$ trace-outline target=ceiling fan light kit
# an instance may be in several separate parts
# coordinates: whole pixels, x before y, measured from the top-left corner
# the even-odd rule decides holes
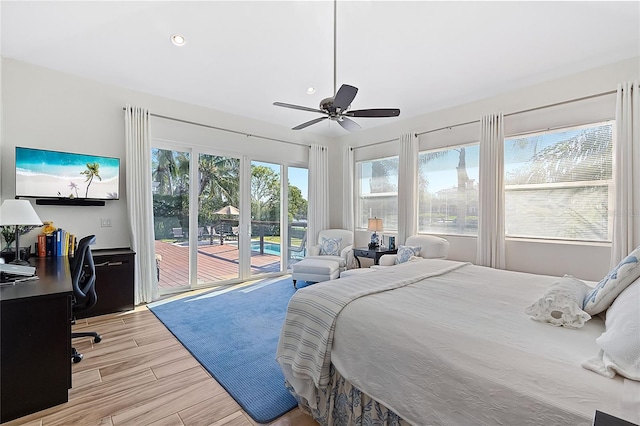
[[[336,85],[336,23],[337,5],[335,0],[334,1],[334,88],[334,96],[325,98],[320,103],[318,109],[280,102],[274,102],[272,105],[293,109],[323,114],[325,116],[308,121],[292,128],[292,130],[300,130],[312,125],[328,119],[336,122],[345,129],[351,132],[361,130],[361,126],[348,117],[367,118],[375,118],[396,117],[400,115],[400,109],[394,108],[383,108],[352,110],[348,110],[358,91],[358,88],[344,83],[337,92],[335,91]]]

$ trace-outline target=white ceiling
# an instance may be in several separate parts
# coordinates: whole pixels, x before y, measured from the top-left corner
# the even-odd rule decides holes
[[[103,82],[289,127],[320,116],[314,113],[276,107],[271,104],[276,101],[317,108],[321,99],[333,95],[333,1],[140,1],[1,1],[1,56],[27,62]],[[337,86],[346,83],[360,88],[351,109],[378,108],[401,108],[400,118],[355,118],[364,129],[459,104],[640,55],[640,1],[499,2],[351,1],[337,2]],[[329,136],[343,135],[346,131],[333,122],[325,121],[302,130]],[[173,33],[180,33],[188,39],[186,45],[178,48],[168,41]],[[305,94],[308,86],[317,88],[314,95]]]

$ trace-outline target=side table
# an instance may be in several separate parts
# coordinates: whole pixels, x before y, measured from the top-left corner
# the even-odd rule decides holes
[[[387,254],[396,254],[398,249],[394,249],[382,248],[370,249],[367,247],[358,247],[353,249],[355,258],[358,263],[358,266],[361,267],[361,265],[359,257],[374,259],[374,265],[378,265],[381,256]]]

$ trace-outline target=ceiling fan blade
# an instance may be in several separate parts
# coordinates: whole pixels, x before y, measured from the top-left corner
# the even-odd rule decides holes
[[[279,102],[274,102],[273,105],[282,107],[294,109],[306,111],[319,113],[324,114],[326,114],[326,112],[318,109],[310,108],[302,106]]]
[[[307,127],[312,125],[329,118],[330,117],[326,116],[324,117],[316,118],[316,119],[303,123],[297,126],[292,128],[292,130],[299,130]]]
[[[378,118],[387,117],[396,117],[400,115],[400,109],[385,109],[379,108],[377,109],[372,109],[354,110],[345,112],[344,115],[351,117],[380,117]]]
[[[362,129],[361,126],[354,121],[349,119],[350,118],[342,117],[336,121],[345,129],[351,132],[353,132],[358,131]]]
[[[333,103],[333,106],[343,111],[347,109],[355,97],[358,91],[358,88],[349,85],[343,84],[335,95]]]

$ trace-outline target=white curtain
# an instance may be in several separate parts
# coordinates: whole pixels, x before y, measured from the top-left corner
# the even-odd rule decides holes
[[[398,225],[397,244],[404,244],[407,238],[413,235],[417,234],[417,202],[418,180],[418,141],[417,136],[413,133],[408,133],[400,136],[400,141],[398,187]]]
[[[312,246],[317,244],[317,236],[319,231],[329,228],[329,207],[328,184],[329,171],[328,168],[328,149],[320,145],[314,144],[310,146],[309,163],[308,214],[308,224],[307,235],[308,247]]]
[[[616,119],[616,139],[614,144],[613,167],[615,194],[615,205],[613,219],[613,235],[611,265],[615,266],[629,253],[640,245],[640,102],[639,83],[636,81],[619,84],[617,90]]]
[[[503,113],[482,116],[481,120],[479,171],[479,204],[477,250],[476,264],[501,269],[506,269],[504,217],[504,140]]]
[[[354,206],[355,201],[354,196],[354,175],[355,171],[354,156],[354,152],[352,146],[347,146],[344,148],[343,163],[343,215],[342,219],[343,225],[343,229],[354,231],[355,229]]]
[[[135,259],[135,304],[147,303],[157,299],[159,295],[157,277],[154,238],[151,179],[150,115],[148,110],[127,104],[125,111],[126,182],[127,198],[127,211],[129,216],[131,249],[136,252]]]

